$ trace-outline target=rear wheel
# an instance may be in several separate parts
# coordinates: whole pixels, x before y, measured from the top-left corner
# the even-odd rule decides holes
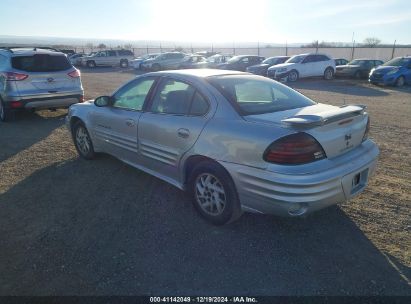
[[[13,116],[13,112],[9,109],[5,108],[5,106],[2,100],[0,100],[0,121],[5,122],[6,122],[11,120]]]
[[[290,71],[288,75],[287,80],[291,82],[294,82],[298,80],[299,76],[298,72],[295,70],[291,70],[293,71]]]
[[[216,225],[221,225],[234,220],[241,216],[241,209],[236,189],[234,184],[230,176],[225,169],[218,164],[210,161],[205,161],[197,165],[193,170],[189,179],[189,188],[193,201],[194,206],[203,218]]]
[[[334,75],[334,71],[333,68],[329,67],[325,69],[324,74],[324,79],[329,80],[333,79]]]
[[[87,67],[92,68],[96,67],[96,65],[95,61],[87,61]]]
[[[81,121],[76,121],[78,122],[75,122],[72,128],[72,133],[75,146],[80,156],[85,159],[89,160],[94,158],[95,154],[91,138],[85,126]]]
[[[395,83],[396,88],[397,87],[401,87],[405,84],[405,80],[404,76],[399,76],[401,77],[398,77]]]
[[[120,62],[120,66],[123,68],[127,68],[129,65],[128,60],[121,60]]]

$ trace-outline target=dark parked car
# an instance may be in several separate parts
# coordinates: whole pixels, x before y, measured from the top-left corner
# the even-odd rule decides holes
[[[359,79],[360,78],[367,78],[371,70],[372,69],[384,63],[380,60],[368,59],[356,59],[346,64],[348,65],[337,66],[336,69],[336,76],[354,77]]]
[[[206,68],[208,63],[206,59],[202,56],[198,55],[190,55],[186,57],[185,61],[180,64],[179,68],[182,69],[191,69],[202,68]]]
[[[345,59],[341,58],[337,58],[333,60],[335,60],[335,65],[337,66],[342,65],[346,65],[349,61]]]
[[[238,56],[233,57],[226,63],[224,63],[217,66],[218,69],[233,70],[242,71],[246,71],[246,68],[253,65],[260,64],[265,58],[260,56],[252,55],[240,55]]]
[[[277,56],[273,57],[270,57],[266,59],[260,64],[255,65],[248,67],[247,67],[246,71],[254,74],[259,75],[266,76],[268,68],[275,65],[283,63],[291,57],[288,56]]]

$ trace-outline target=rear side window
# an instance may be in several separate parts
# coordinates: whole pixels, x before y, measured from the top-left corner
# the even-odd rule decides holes
[[[120,56],[131,56],[134,54],[129,50],[119,50],[118,52]]]
[[[201,116],[205,115],[208,111],[209,106],[208,103],[202,95],[197,91],[194,96],[193,98],[191,107],[190,111],[190,115],[195,116]]]
[[[68,60],[66,56],[60,55],[37,54],[32,56],[20,56],[12,58],[12,68],[28,72],[51,72],[62,71],[70,69],[72,66]]]

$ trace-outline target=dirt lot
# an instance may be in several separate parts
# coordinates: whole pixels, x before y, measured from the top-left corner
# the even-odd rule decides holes
[[[396,89],[375,87],[363,82],[340,80],[326,82],[322,80],[304,80],[292,86],[317,101],[339,105],[345,102],[367,104],[372,118],[372,134],[381,150],[378,172],[365,192],[357,198],[341,206],[329,208],[304,219],[290,219],[246,214],[238,222],[222,227],[211,226],[197,216],[190,202],[182,192],[159,180],[130,167],[111,157],[102,155],[92,162],[78,159],[64,122],[65,111],[20,114],[14,122],[0,125],[0,295],[176,295],[200,294],[208,295],[411,295],[411,156],[411,88]],[[121,72],[103,68],[82,73],[87,98],[108,94],[134,75],[130,72]]]

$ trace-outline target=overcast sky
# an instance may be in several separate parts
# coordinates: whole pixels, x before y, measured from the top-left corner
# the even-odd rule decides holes
[[[256,41],[281,43],[308,42],[315,40],[333,42],[350,42],[354,31],[356,41],[361,42],[367,37],[376,36],[386,43],[391,43],[396,39],[398,44],[411,44],[411,2],[407,0],[296,0],[278,1],[270,0],[245,0],[241,1],[227,0],[119,0],[115,1],[91,0],[72,0],[68,1],[46,0],[1,0],[0,15],[0,35],[71,37],[109,39],[183,41],[202,42],[235,42]]]

